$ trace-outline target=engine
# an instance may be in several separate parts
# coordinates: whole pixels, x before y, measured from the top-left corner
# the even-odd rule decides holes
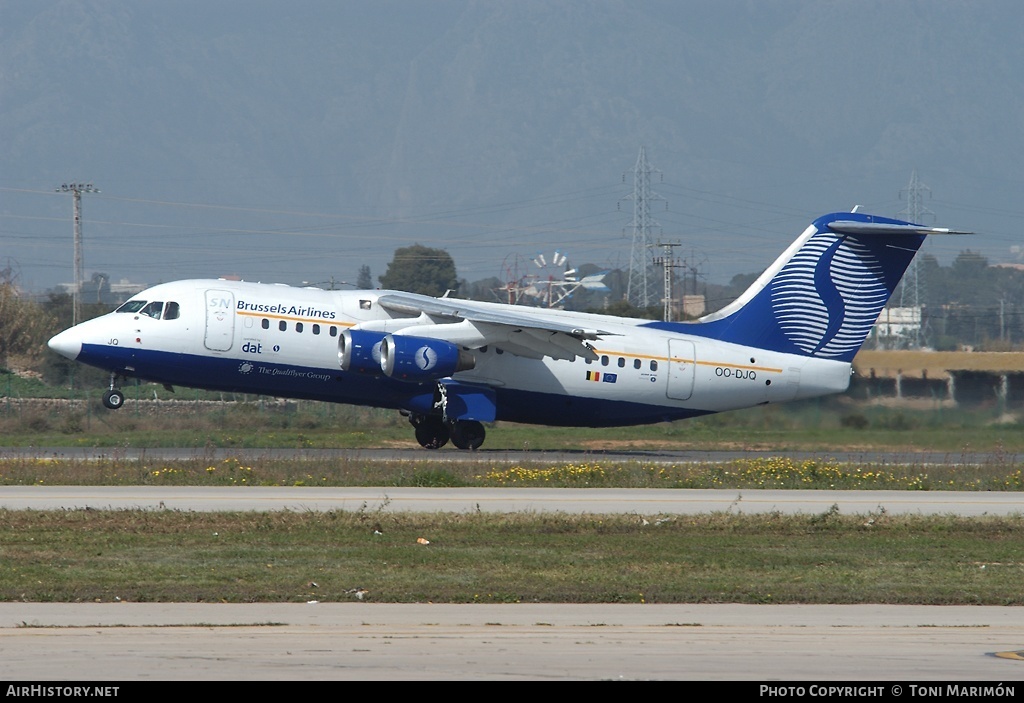
[[[381,332],[345,329],[341,334],[338,343],[338,353],[341,370],[376,375],[382,374],[381,353],[381,347],[385,334]]]
[[[472,369],[475,365],[475,358],[469,353],[449,342],[437,339],[387,334],[380,345],[380,368],[388,377],[409,382],[421,382],[441,379],[458,372]]]

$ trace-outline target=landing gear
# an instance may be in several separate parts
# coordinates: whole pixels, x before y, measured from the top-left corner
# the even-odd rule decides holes
[[[106,408],[114,410],[119,409],[124,404],[124,395],[120,390],[112,389],[105,392],[102,399],[102,403]]]
[[[117,379],[118,377],[116,373],[110,373],[109,390],[104,393],[102,400],[103,405],[109,409],[115,410],[122,407],[125,399],[124,395],[117,387]]]
[[[441,418],[432,416],[422,416],[410,415],[410,421],[414,423],[416,439],[422,447],[429,449],[439,449],[449,442],[450,432],[448,426]],[[420,418],[415,422],[413,418]]]
[[[483,424],[477,421],[457,421],[451,424],[450,434],[452,443],[458,448],[464,450],[477,450],[483,443],[485,438],[486,432]]]
[[[427,449],[437,449],[446,445],[449,440],[458,448],[464,450],[477,450],[483,443],[486,432],[482,423],[475,421],[465,421],[445,422],[441,417],[424,415],[412,413],[408,415],[410,423],[414,426],[416,439],[421,446]]]

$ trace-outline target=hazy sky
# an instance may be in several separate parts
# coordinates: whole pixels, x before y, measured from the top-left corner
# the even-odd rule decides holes
[[[766,267],[815,216],[856,206],[892,217],[912,206],[905,191],[915,170],[920,176],[924,222],[978,231],[970,240],[948,238],[927,245],[945,264],[967,247],[998,261],[1016,261],[1022,223],[1020,157],[1024,150],[1024,13],[1017,2],[936,0],[621,1],[270,1],[0,0],[0,266],[14,265],[24,286],[38,291],[72,279],[72,197],[53,190],[68,181],[94,182],[103,192],[84,196],[85,269],[143,282],[226,275],[286,283],[354,281],[361,264],[381,275],[395,248],[416,242],[449,250],[463,279],[503,276],[541,252],[566,251],[574,264],[629,266],[632,170],[643,146],[652,167],[654,238],[682,243],[676,251],[715,283]]]

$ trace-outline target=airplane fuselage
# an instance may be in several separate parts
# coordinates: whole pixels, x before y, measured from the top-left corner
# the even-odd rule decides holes
[[[432,322],[420,316],[397,314],[378,302],[393,291],[335,291],[222,280],[189,280],[157,285],[132,298],[135,304],[77,326],[55,337],[50,345],[64,355],[118,374],[171,385],[400,409],[415,413],[430,413],[437,401],[437,381],[400,381],[372,368],[345,372],[339,364],[339,341],[346,329],[371,329],[389,332],[421,328]],[[480,388],[493,395],[494,417],[488,419],[567,426],[616,426],[666,421],[756,405],[842,392],[849,385],[850,363],[759,349],[689,334],[684,323],[662,330],[643,320],[552,310],[535,310],[537,317],[582,328],[600,328],[604,334],[590,345],[595,358],[535,358],[503,349],[500,343],[464,349],[473,358],[474,368],[453,373],[449,380],[460,388]],[[473,303],[477,310],[490,304]]]

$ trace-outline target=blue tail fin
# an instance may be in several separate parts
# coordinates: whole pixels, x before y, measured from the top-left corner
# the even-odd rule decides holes
[[[770,350],[849,362],[853,359],[928,233],[952,233],[944,229],[925,227],[898,220],[858,213],[834,213],[817,219],[758,279],[742,296],[725,308],[685,327],[687,333]],[[679,324],[672,329],[684,331]]]

